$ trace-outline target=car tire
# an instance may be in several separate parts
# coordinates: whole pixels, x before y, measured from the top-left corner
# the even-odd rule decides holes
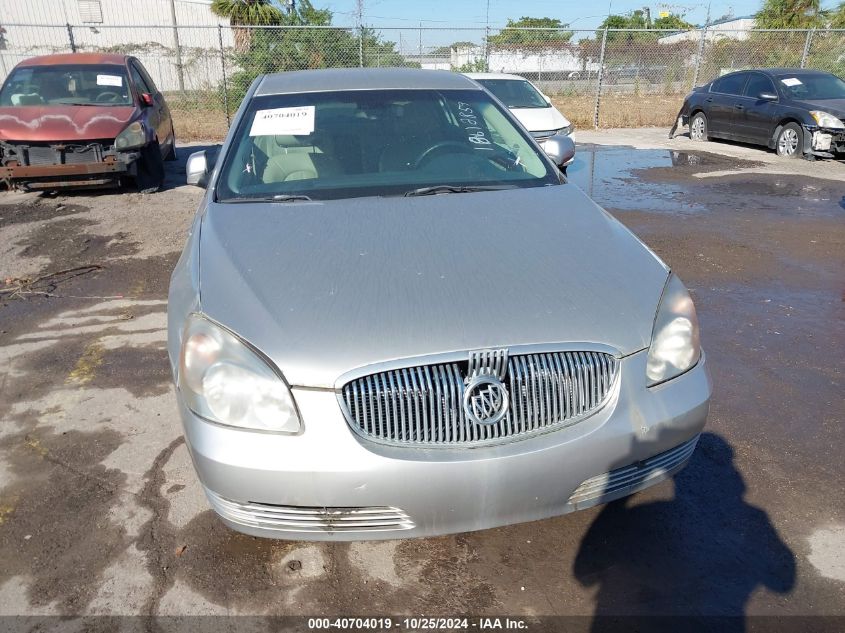
[[[775,147],[777,155],[787,158],[800,158],[803,154],[803,131],[800,125],[796,123],[789,123],[784,125],[778,134]]]
[[[153,193],[159,190],[164,183],[165,173],[164,161],[158,141],[154,141],[141,149],[141,156],[137,163],[137,172],[135,178],[136,187],[140,193]]]
[[[176,152],[176,147],[175,130],[172,130],[171,139],[171,143],[167,154],[165,157],[165,161],[174,161],[178,160]]]
[[[697,112],[692,118],[689,125],[691,141],[709,141],[708,128],[707,116],[702,112]]]

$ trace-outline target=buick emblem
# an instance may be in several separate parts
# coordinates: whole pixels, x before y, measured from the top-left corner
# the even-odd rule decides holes
[[[465,389],[463,403],[464,411],[468,419],[476,424],[485,425],[493,425],[500,421],[507,413],[509,404],[509,395],[504,385],[496,375],[481,374],[472,378],[468,383]]]

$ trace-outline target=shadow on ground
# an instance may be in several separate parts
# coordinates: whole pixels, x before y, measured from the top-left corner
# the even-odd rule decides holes
[[[764,511],[743,501],[746,485],[734,464],[734,451],[724,439],[712,433],[704,433],[689,465],[675,479],[675,499],[636,504],[637,497],[627,497],[604,506],[583,537],[573,567],[573,574],[582,587],[596,587],[595,614],[591,630],[597,632],[635,628],[631,616],[642,619],[643,630],[656,631],[690,630],[693,624],[688,618],[702,618],[699,623],[720,631],[741,632],[746,630],[745,609],[750,596],[760,587],[785,594],[793,588],[796,576],[795,556],[780,537]],[[683,625],[677,618],[684,616]]]

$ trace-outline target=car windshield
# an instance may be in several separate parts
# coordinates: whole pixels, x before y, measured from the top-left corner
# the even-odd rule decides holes
[[[132,105],[132,100],[125,70],[121,65],[53,65],[21,67],[15,69],[4,84],[0,94],[0,106],[61,106],[66,105],[119,106]]]
[[[505,112],[482,90],[362,90],[263,96],[251,100],[227,151],[216,190],[217,201],[261,199],[333,199],[368,196],[417,195],[425,188],[437,188],[427,193],[471,191],[475,188],[509,188],[542,186],[561,183],[557,172]]]
[[[804,100],[845,99],[845,82],[834,75],[826,74],[800,74],[784,74],[778,76],[781,88],[791,99]]]
[[[518,79],[481,79],[476,80],[493,94],[509,108],[544,108],[551,106],[529,81]]]

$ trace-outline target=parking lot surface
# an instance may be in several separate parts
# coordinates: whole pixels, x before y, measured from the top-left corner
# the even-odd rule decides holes
[[[697,304],[715,388],[708,427],[688,467],[675,478],[629,499],[555,519],[440,538],[388,542],[310,543],[255,539],[229,531],[206,506],[181,435],[165,352],[166,288],[202,190],[182,185],[187,148],[179,148],[180,162],[170,164],[166,190],[152,195],[110,191],[58,195],[0,192],[0,287],[19,287],[0,302],[0,614],[325,614],[573,614],[845,615],[845,490],[842,466],[845,406],[845,163],[790,161],[751,147],[666,138],[664,129],[577,133],[579,154],[569,176],[667,261],[691,289]]]

